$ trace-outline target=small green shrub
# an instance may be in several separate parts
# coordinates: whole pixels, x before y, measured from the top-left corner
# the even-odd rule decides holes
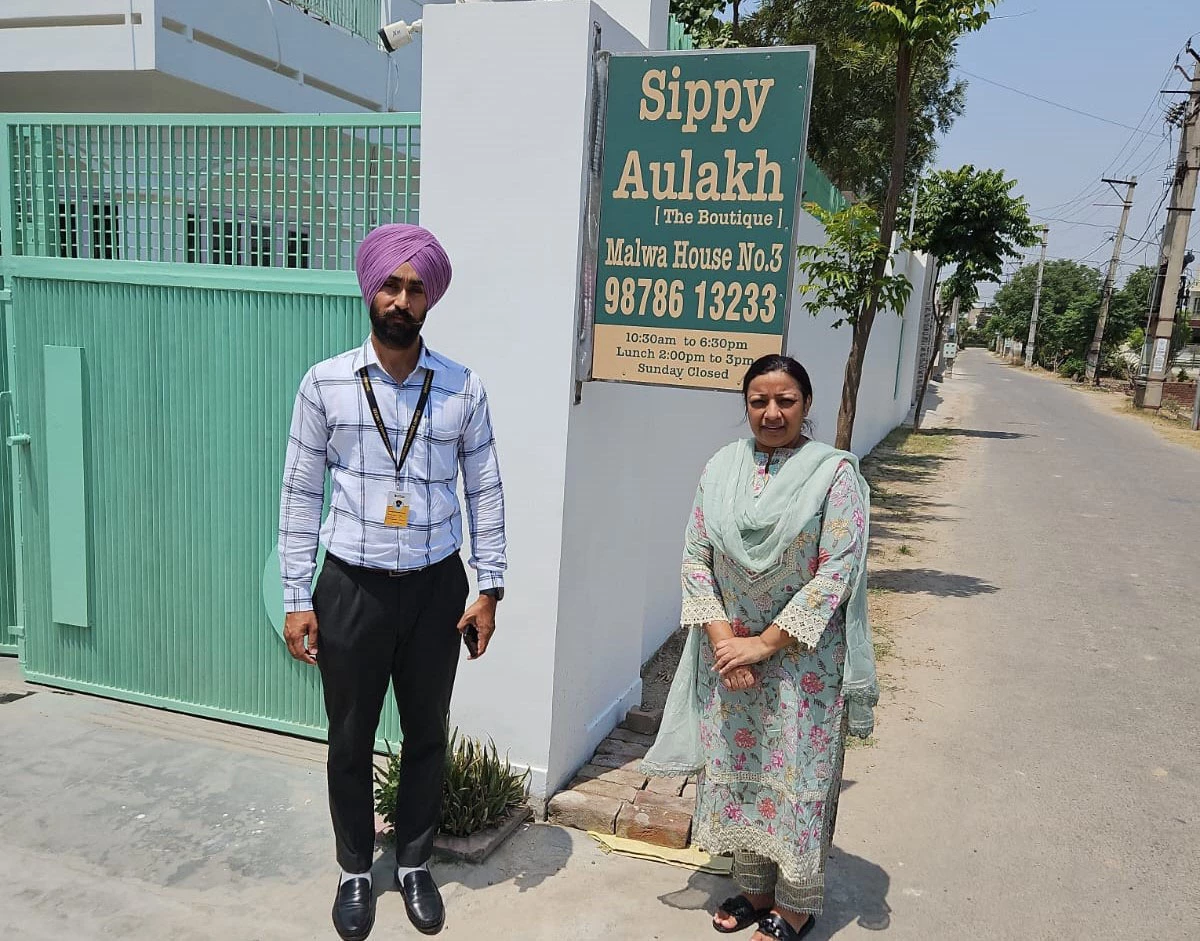
[[[1058,371],[1060,376],[1078,381],[1082,379],[1086,374],[1086,362],[1082,359],[1078,357],[1070,357],[1059,366]]]
[[[456,728],[447,747],[446,772],[443,788],[440,833],[463,838],[501,822],[512,808],[522,803],[526,798],[530,773],[517,774],[512,768],[508,758],[500,759],[495,743],[489,739],[487,745],[465,736],[460,737]],[[376,769],[375,780],[376,811],[384,818],[390,830],[395,827],[400,754],[387,743],[388,760],[384,769]]]

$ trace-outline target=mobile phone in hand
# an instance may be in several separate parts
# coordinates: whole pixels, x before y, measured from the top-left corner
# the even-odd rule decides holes
[[[478,632],[475,624],[469,624],[462,633],[463,641],[471,657],[478,657]]]

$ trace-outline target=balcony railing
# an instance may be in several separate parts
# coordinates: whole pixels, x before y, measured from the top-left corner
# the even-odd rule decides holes
[[[279,0],[293,6],[309,15],[340,27],[374,42],[378,42],[378,31],[381,26],[381,10],[379,0]]]

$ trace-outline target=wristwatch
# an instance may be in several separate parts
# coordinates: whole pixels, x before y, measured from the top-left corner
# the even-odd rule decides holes
[[[488,596],[492,598],[497,602],[503,600],[504,594],[504,588],[500,587],[495,587],[482,590],[479,594]]]

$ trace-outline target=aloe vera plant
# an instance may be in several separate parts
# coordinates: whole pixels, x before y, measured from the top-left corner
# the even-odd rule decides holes
[[[457,729],[452,733],[447,749],[445,782],[443,786],[441,834],[464,837],[488,828],[503,820],[512,808],[523,802],[527,794],[529,771],[517,774],[506,757],[500,758],[494,741],[482,742],[460,734]],[[376,769],[375,780],[376,809],[391,829],[395,826],[397,790],[401,753],[386,742],[389,758],[384,768]]]

